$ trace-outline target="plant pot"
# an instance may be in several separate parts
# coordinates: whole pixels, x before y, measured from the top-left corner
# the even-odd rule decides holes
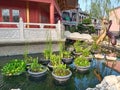
[[[85,72],[89,70],[90,66],[91,65],[87,66],[78,66],[74,64],[77,70],[81,72]]]
[[[54,66],[49,62],[48,65],[49,69],[52,71]]]
[[[62,58],[63,63],[67,64],[71,64],[73,61],[73,57],[69,58]]]
[[[40,63],[43,65],[48,65],[49,61],[50,62],[49,58],[48,60],[44,59],[40,59],[42,60],[39,60],[39,64]]]
[[[48,64],[49,69],[52,71],[54,67],[51,63],[50,61]],[[63,63],[62,61],[61,63]]]
[[[32,72],[29,68],[28,71],[29,75],[30,73],[30,76],[35,77],[41,77],[45,75],[47,71],[47,68],[45,67],[44,66],[45,70],[41,72]]]
[[[102,54],[94,54],[94,57],[98,60],[104,59],[106,57]]]
[[[86,57],[87,59],[87,60],[91,61],[93,57],[94,56],[90,55]]]
[[[69,73],[69,74],[65,76],[58,76],[54,74],[54,70],[52,73],[52,75],[56,81],[57,80],[59,82],[65,82],[69,80],[72,74],[73,73],[69,70],[68,69]]]
[[[83,54],[81,52],[77,52],[73,51],[73,53],[75,56],[79,56]]]
[[[106,60],[115,61],[117,60],[117,57],[111,56],[105,56],[105,58]]]
[[[94,54],[100,53],[100,51],[96,50],[91,50],[91,53]]]

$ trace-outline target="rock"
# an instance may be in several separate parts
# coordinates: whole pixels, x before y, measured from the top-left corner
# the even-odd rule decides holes
[[[120,81],[120,76],[117,76],[117,79],[119,83]]]
[[[103,82],[108,83],[106,84],[110,86],[115,84],[118,83],[117,77],[114,75],[109,75],[111,76],[106,76],[102,82],[100,83],[104,84],[105,83]]]
[[[10,89],[13,90],[22,90],[18,88],[19,89]]]
[[[65,30],[64,35],[66,38],[70,36],[71,32],[70,31],[66,31]]]
[[[77,40],[86,41],[93,42],[92,36],[88,34],[81,34],[77,32],[71,33],[70,33],[66,31],[66,32],[65,34],[66,38],[73,40]]]
[[[120,90],[120,76],[110,75],[111,76],[106,76],[100,84],[96,85],[96,87],[94,88],[89,88],[85,90]]]

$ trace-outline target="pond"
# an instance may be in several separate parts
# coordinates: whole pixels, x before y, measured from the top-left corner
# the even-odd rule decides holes
[[[68,82],[59,84],[60,83],[56,82],[52,76],[50,69],[49,71],[48,71],[46,76],[41,78],[34,78],[30,77],[28,73],[26,72],[23,74],[19,76],[9,77],[5,77],[1,75],[1,72],[0,75],[0,90],[9,90],[13,88],[14,89],[20,88],[22,90],[49,90],[47,89],[52,90],[84,90],[89,87],[95,87],[96,85],[96,84],[100,83],[96,76],[95,77],[94,71],[95,69],[99,70],[100,73],[102,77],[104,77],[108,75],[119,75],[120,73],[117,72],[105,66],[103,62],[104,62],[104,60],[100,60],[92,59],[91,62],[91,66],[90,70],[86,73],[81,73],[75,70],[75,68],[73,64],[67,65],[69,67],[73,74],[72,75],[72,76]],[[17,56],[12,56],[0,57],[0,69],[10,60],[16,58],[22,59],[24,57],[21,55]],[[35,54],[30,56],[37,57],[41,58],[43,56],[40,54]]]

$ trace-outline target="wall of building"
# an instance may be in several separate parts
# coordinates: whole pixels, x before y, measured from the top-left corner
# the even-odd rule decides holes
[[[13,22],[12,18],[13,20],[12,14],[12,10],[19,10],[19,17],[22,17],[23,21],[26,22],[27,22],[27,12],[26,8],[27,10],[26,2],[24,1],[20,1],[16,0],[18,1],[14,0],[0,0],[0,22],[4,21],[3,20],[2,13],[2,9],[9,9],[10,13],[10,22]],[[49,15],[48,11],[47,11],[41,7],[41,4],[36,2],[30,2],[29,5],[29,21],[33,23],[34,21],[34,23],[38,23],[42,22],[47,23],[49,22]],[[45,21],[43,21],[44,20],[45,18]],[[42,17],[42,20],[41,19]]]
[[[115,35],[116,36],[120,35],[120,6],[119,8],[113,9],[110,13],[110,18],[108,19],[112,20],[112,24],[110,28],[110,32],[111,30]]]
[[[0,21],[4,21],[2,19],[2,9],[9,9],[10,11],[10,20],[12,23],[12,10],[14,9],[15,10],[19,10],[20,12],[20,17],[22,17],[24,22],[26,22],[26,3],[24,2],[13,0],[0,0]]]

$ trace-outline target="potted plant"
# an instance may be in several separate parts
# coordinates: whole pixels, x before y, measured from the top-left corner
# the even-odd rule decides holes
[[[85,48],[82,52],[83,57],[84,55],[89,61],[92,57],[92,56],[90,52],[90,49],[89,48]]]
[[[43,53],[43,57],[45,58],[41,58],[40,63],[44,65],[47,65],[50,61],[50,56],[52,53],[51,49],[44,49]]]
[[[53,75],[54,79],[60,82],[65,82],[69,79],[72,74],[72,72],[68,69],[67,68],[65,64],[59,64],[58,66],[54,68],[52,72],[52,77]]]
[[[82,55],[83,47],[79,46],[75,47],[75,50],[73,52],[73,54],[77,56]]]
[[[75,57],[74,64],[77,70],[81,72],[85,72],[85,71],[89,70],[90,66],[90,63],[88,59],[87,61],[87,58],[83,56],[80,56],[76,58]]]
[[[47,67],[44,66],[38,63],[38,58],[36,58],[33,62],[32,64],[31,62],[30,68],[29,66],[28,73],[31,75],[29,76],[36,77],[40,77],[46,74],[47,70]]]
[[[62,61],[67,64],[68,64],[72,63],[73,59],[73,58],[70,51],[63,50],[65,51],[63,51],[63,56]]]
[[[4,68],[1,69],[3,75],[6,76],[14,76],[22,74],[24,71],[25,73],[25,69],[26,65],[24,61],[25,60],[21,60],[15,59],[9,62],[10,63],[4,64],[6,65],[2,67]]]
[[[97,42],[93,42],[91,46],[91,53],[95,54],[100,53],[101,47],[100,46],[95,43]]]
[[[111,49],[108,54],[105,54],[105,59],[108,60],[114,60],[112,61],[117,60],[117,55],[115,51],[114,53]]]
[[[80,41],[76,41],[73,46],[74,46],[74,49],[73,54],[77,56],[78,56],[82,54],[83,47],[81,47],[81,45]]]
[[[28,52],[27,51],[23,53],[25,54],[22,56],[24,56],[24,60],[27,66],[28,64],[28,66],[34,61],[33,57],[29,56],[28,57]]]
[[[52,54],[50,57],[50,62],[48,63],[48,67],[51,69],[53,69],[53,67],[57,67],[58,65],[62,63],[61,60],[61,56],[60,55]]]

